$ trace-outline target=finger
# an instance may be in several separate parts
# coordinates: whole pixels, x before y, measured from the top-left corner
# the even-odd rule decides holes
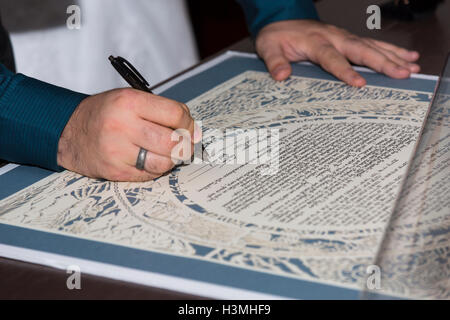
[[[389,59],[386,55],[383,54],[378,50],[369,46],[365,43],[359,39],[352,39],[345,48],[344,52],[347,58],[356,64],[368,66],[378,72],[383,73],[391,77],[400,79],[409,77],[410,73],[409,69],[402,66]]]
[[[309,55],[312,61],[318,63],[321,67],[335,76],[339,79],[350,85],[359,87],[364,86],[366,82],[351,66],[345,57],[340,53],[329,43],[321,43],[315,42]]]
[[[177,129],[181,128],[189,130],[193,134],[194,123],[187,106],[179,102],[155,95],[142,92],[144,98],[143,103],[138,103],[136,107],[137,113],[141,118],[170,128]]]
[[[273,78],[278,81],[284,80],[290,76],[292,69],[288,59],[285,56],[282,49],[279,45],[269,43],[258,50],[261,57],[264,61],[266,65],[268,70]]]
[[[119,164],[115,164],[110,167],[102,173],[100,177],[104,178],[111,181],[120,181],[118,182],[126,181],[130,181],[139,182],[148,181],[159,177],[162,173],[156,173],[148,172],[145,170],[139,170],[133,165],[128,164],[123,162]]]
[[[175,165],[175,164],[170,157],[164,157],[154,153],[148,151],[146,157],[144,168],[145,171],[155,174],[162,174],[167,172],[171,170]]]
[[[398,64],[405,68],[410,70],[410,72],[412,72],[416,73],[420,71],[420,67],[418,64],[412,63],[408,61],[403,58],[398,56],[395,52],[377,45],[373,42],[367,40],[366,44],[371,47],[379,51],[393,61]]]
[[[368,39],[371,41],[375,44],[387,50],[394,52],[395,54],[403,59],[407,60],[409,62],[413,62],[417,60],[420,56],[419,52],[415,51],[411,51],[394,45],[386,42],[373,39]]]
[[[173,148],[183,140],[180,139],[190,139],[191,147],[195,142],[190,138],[188,130],[185,135],[180,138],[178,133],[171,129],[143,119],[139,119],[135,126],[131,127],[128,136],[129,140],[135,144],[144,148],[147,150],[159,155],[167,157],[171,157]],[[191,150],[193,150],[192,146]]]
[[[150,151],[147,151],[145,159],[144,170],[140,170],[154,175],[160,175],[171,170],[175,165],[170,157],[165,157],[154,153]],[[125,164],[128,166],[136,167],[136,161],[141,147],[135,145],[131,145],[129,149],[126,152],[126,157]]]
[[[134,167],[135,166],[127,166],[127,170],[126,179],[118,180],[116,181],[122,181],[139,182],[143,182],[153,180],[161,176],[161,174],[151,173],[148,172],[143,170],[139,170]]]

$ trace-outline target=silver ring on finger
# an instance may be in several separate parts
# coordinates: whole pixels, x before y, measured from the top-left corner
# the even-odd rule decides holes
[[[140,148],[136,162],[136,168],[139,170],[144,170],[146,157],[147,153],[147,150],[143,148]]]

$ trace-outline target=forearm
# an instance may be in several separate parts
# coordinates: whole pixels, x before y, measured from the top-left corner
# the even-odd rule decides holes
[[[1,65],[0,70],[0,158],[6,160],[17,163],[35,165],[58,171],[63,169],[57,165],[58,140],[67,122],[75,109],[86,96],[66,89],[51,85],[35,79],[27,77],[21,74],[13,74]]]

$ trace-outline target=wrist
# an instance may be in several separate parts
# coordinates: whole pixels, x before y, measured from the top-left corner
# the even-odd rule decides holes
[[[81,114],[81,110],[87,98],[84,98],[76,108],[72,114],[63,130],[58,142],[57,159],[57,165],[66,169],[73,170],[74,167],[73,162],[77,160],[79,157],[78,153],[73,151],[76,149],[77,134],[82,128],[78,127],[76,123],[81,123],[80,120]]]

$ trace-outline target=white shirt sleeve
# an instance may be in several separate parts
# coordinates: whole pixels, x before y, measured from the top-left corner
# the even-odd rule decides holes
[[[184,0],[80,0],[75,2],[81,9],[80,29],[69,29],[65,23],[70,14],[65,13],[66,8],[62,8],[64,15],[58,15],[60,21],[52,21],[50,28],[12,32],[11,37],[15,54],[17,71],[53,84],[90,94],[118,87],[128,86],[111,66],[107,58],[110,54],[122,56],[131,62],[152,85],[157,83],[192,65],[199,60],[188,12]],[[43,6],[40,16],[48,13],[48,20],[55,19],[54,9]],[[11,15],[17,10],[23,18],[27,8],[14,7]],[[29,10],[30,20],[37,11]]]

